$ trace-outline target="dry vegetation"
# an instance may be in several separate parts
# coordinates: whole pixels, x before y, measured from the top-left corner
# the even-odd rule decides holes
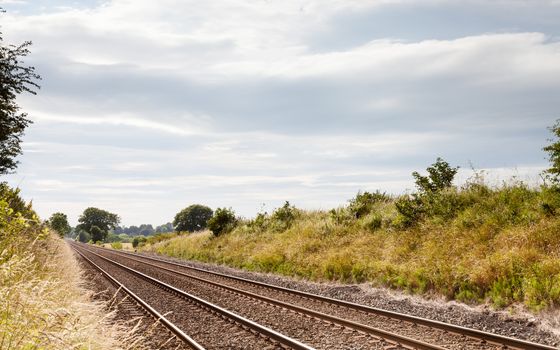
[[[421,294],[433,293],[469,303],[489,302],[498,308],[522,302],[534,311],[556,309],[560,304],[560,219],[557,214],[560,201],[559,190],[555,187],[531,188],[521,182],[514,182],[497,187],[489,187],[479,175],[460,188],[450,187],[440,191],[413,196],[390,197],[378,192],[358,194],[347,206],[329,211],[302,211],[288,204],[270,214],[259,214],[254,220],[241,220],[231,232],[217,236],[209,232],[178,236],[168,235],[149,239],[143,249],[176,257],[223,264],[255,271],[270,272],[322,281],[368,282]]]
[[[0,191],[0,301],[1,305],[0,322],[0,349],[116,349],[125,348],[117,339],[126,339],[124,329],[111,323],[111,317],[101,304],[90,301],[91,293],[82,287],[81,272],[69,248],[62,240],[45,229],[30,206],[25,204],[14,191],[3,184]]]

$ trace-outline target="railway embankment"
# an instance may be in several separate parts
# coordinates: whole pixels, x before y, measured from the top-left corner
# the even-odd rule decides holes
[[[534,187],[515,181],[496,186],[488,186],[478,177],[461,186],[413,196],[390,196],[380,193],[360,193],[345,206],[328,211],[306,211],[288,204],[269,213],[262,213],[252,219],[239,219],[233,228],[219,235],[209,232],[170,234],[149,238],[141,250],[181,259],[226,266],[253,272],[270,273],[300,280],[329,284],[338,283],[341,290],[372,288],[368,293],[387,288],[387,293],[403,295],[411,300],[418,296],[425,300],[452,306],[457,305],[484,313],[500,312],[522,318],[528,323],[539,323],[544,328],[558,332],[560,296],[560,219],[558,215],[559,192],[553,187]],[[434,312],[445,316],[449,312]]]

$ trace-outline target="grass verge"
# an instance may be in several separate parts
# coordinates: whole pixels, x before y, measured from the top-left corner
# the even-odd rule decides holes
[[[0,349],[123,349],[127,335],[124,328],[112,323],[112,318],[101,303],[91,302],[91,292],[83,288],[80,269],[69,247],[59,238],[44,228],[30,206],[21,201],[16,191],[2,185],[0,192]]]
[[[488,302],[500,309],[514,303],[522,303],[534,311],[557,309],[560,304],[560,219],[558,215],[558,194],[554,188],[530,188],[519,181],[491,189],[478,179],[460,187],[414,196],[391,197],[378,193],[361,193],[346,206],[328,211],[305,211],[286,205],[271,214],[264,213],[251,220],[241,220],[233,231],[216,237],[210,232],[172,236],[147,242],[141,249],[175,257],[222,264],[254,271],[278,273],[317,281],[368,282],[378,286],[386,286],[419,294],[435,294],[472,304]]]

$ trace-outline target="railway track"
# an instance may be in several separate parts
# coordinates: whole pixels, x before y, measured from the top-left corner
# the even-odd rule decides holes
[[[158,269],[161,278],[162,271],[191,280],[190,288],[200,289],[200,285],[206,285],[248,298],[258,299],[263,303],[286,309],[339,326],[343,329],[370,335],[407,347],[423,349],[497,349],[501,348],[522,349],[555,349],[547,346],[439,322],[346,302],[240,278],[200,269],[152,257],[105,249],[97,251],[119,258],[121,262],[135,265],[138,269]],[[372,327],[372,325],[381,325],[384,329]],[[397,331],[408,336],[396,335]],[[418,341],[415,337],[423,340]]]
[[[217,348],[240,349],[282,349],[311,350],[312,348],[304,344],[235,314],[176,288],[104,257],[76,244],[72,244],[73,249],[83,258],[94,266],[122,288],[151,313],[160,320],[179,338],[193,349]],[[196,336],[202,340],[196,341]],[[192,332],[185,332],[187,328]]]
[[[101,273],[107,280],[116,287],[118,291],[122,291],[136,303],[136,305],[154,317],[159,322],[164,325],[167,329],[190,348],[194,350],[204,350],[204,348],[157,311],[119,281],[77,249],[74,250],[88,263],[95,269]],[[136,310],[131,308],[133,307],[132,303],[127,303],[126,307],[129,308],[130,313],[136,313]]]
[[[230,285],[236,285],[243,288],[252,290],[261,294],[272,295],[276,298],[292,301],[294,297],[304,300],[301,304],[314,304],[313,308],[324,310],[331,309],[334,313],[346,315],[353,315],[352,319],[360,320],[368,323],[373,322],[372,318],[364,315],[381,317],[387,320],[397,321],[397,326],[403,323],[413,324],[424,327],[437,329],[464,337],[481,344],[492,344],[501,348],[513,349],[546,350],[558,349],[554,347],[487,332],[400,313],[390,311],[317,295],[238,277],[194,267],[161,258],[153,257],[121,251],[117,251],[106,249],[108,251],[142,260],[148,261],[162,268],[178,269],[177,272],[186,271],[199,277],[211,278],[215,282]],[[463,344],[457,348],[464,349],[468,347]],[[357,313],[346,312],[351,310]]]

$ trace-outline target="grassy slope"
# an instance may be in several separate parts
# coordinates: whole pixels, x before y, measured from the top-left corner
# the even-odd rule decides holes
[[[0,191],[0,349],[115,349],[124,348],[115,339],[122,336],[122,330],[117,326],[109,324],[109,319],[101,305],[91,302],[90,293],[81,287],[81,273],[69,247],[59,238],[44,229],[30,207],[27,206],[10,190],[3,186]]]
[[[220,263],[255,271],[272,272],[318,280],[335,280],[347,282],[364,282],[404,289],[417,293],[435,293],[466,302],[483,302],[487,300],[500,307],[521,301],[534,310],[557,307],[560,303],[560,218],[555,214],[558,195],[548,190],[529,189],[522,184],[514,184],[495,189],[479,184],[469,184],[460,190],[447,191],[430,200],[421,217],[411,226],[402,225],[404,219],[395,208],[396,198],[375,203],[357,220],[353,214],[352,206],[328,212],[318,211],[309,212],[293,210],[294,218],[288,223],[278,219],[285,216],[273,214],[243,222],[232,232],[215,238],[209,232],[190,235],[184,235],[148,244],[144,249],[181,258]]]

